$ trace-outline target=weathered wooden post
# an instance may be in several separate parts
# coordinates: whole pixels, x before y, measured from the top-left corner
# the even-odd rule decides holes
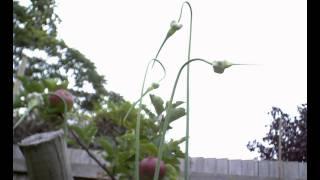
[[[18,144],[25,158],[27,167],[28,175],[30,180],[73,180],[72,172],[70,163],[67,155],[66,144],[63,131],[59,130],[60,131],[55,131],[42,133],[33,135],[24,139],[21,143]]]

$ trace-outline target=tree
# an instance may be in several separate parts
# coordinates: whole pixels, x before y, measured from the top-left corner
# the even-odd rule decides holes
[[[75,97],[74,112],[80,115],[94,113],[96,109],[100,109],[100,103],[108,100],[120,102],[125,100],[119,94],[105,90],[106,78],[98,73],[94,64],[76,49],[68,47],[65,42],[57,37],[57,25],[61,20],[54,11],[56,6],[54,0],[30,0],[28,5],[22,5],[20,1],[13,1],[13,80],[15,85],[18,80],[22,81],[22,86],[18,86],[19,93],[14,98],[14,103],[13,107],[14,111],[13,118],[15,122],[20,118],[23,111],[28,105],[30,101],[30,95],[38,94],[44,94],[55,90],[58,88],[64,88],[69,90]],[[14,135],[17,141],[31,133],[44,131],[48,127],[40,122],[32,121],[25,121],[16,131]],[[27,118],[30,119],[39,119],[39,113],[33,110]],[[26,63],[24,72],[18,76],[17,74],[23,63]],[[88,86],[91,91],[88,91]]]
[[[71,82],[75,84],[70,90],[77,97],[76,102],[81,110],[92,111],[95,105],[97,105],[107,97],[110,93],[106,90],[104,86],[106,82],[104,76],[98,74],[94,64],[76,49],[68,47],[63,40],[57,38],[57,29],[56,24],[60,22],[58,15],[54,13],[55,1],[53,0],[30,0],[31,4],[26,7],[22,5],[17,1],[13,1],[13,78],[16,82],[18,68],[23,56],[27,59],[27,63],[24,75],[29,81],[36,81],[40,82],[46,79],[54,79],[58,82]],[[44,87],[38,84],[38,86],[33,85],[29,90],[28,93],[37,92],[44,92]],[[117,96],[113,99],[123,100],[117,93],[111,93],[112,97]],[[93,92],[89,92],[83,88],[85,86],[92,87]],[[22,92],[19,96],[25,96],[26,94]],[[21,97],[17,99],[21,100]]]
[[[272,111],[270,113],[273,119],[269,131],[266,135],[262,140],[269,144],[267,146],[255,140],[247,144],[247,148],[251,151],[257,150],[260,154],[260,158],[266,160],[274,160],[278,159],[279,154],[278,153],[279,148],[278,144],[279,134],[279,121],[281,120],[282,124],[281,149],[281,159],[289,161],[306,161],[307,159],[307,104],[303,104],[297,108],[299,113],[298,117],[291,118],[288,114],[284,113],[281,109],[276,107],[272,107]]]

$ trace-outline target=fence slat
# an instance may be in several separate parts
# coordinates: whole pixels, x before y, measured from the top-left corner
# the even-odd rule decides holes
[[[242,160],[242,165],[241,163],[242,168],[240,169],[242,169],[242,173],[241,174],[245,176],[258,176],[258,161],[246,160]]]
[[[279,161],[269,161],[269,177],[279,177]]]
[[[299,167],[297,162],[283,162],[284,166],[284,177],[295,178],[299,178]]]
[[[303,178],[307,179],[307,164],[303,162],[302,162],[300,163],[299,164],[299,178]]]
[[[192,158],[191,163],[191,168],[190,168],[192,172],[202,172],[204,168],[204,158],[200,157],[196,157],[198,158]]]
[[[228,159],[217,159],[216,162],[217,160],[216,173],[219,174],[228,174],[228,167],[229,169],[228,164]]]
[[[241,167],[242,167],[241,164],[241,160],[229,160],[229,174],[232,175],[241,175],[242,172]]]
[[[258,166],[258,170],[259,174],[257,175],[260,177],[268,177],[269,175],[269,161],[259,161]]]
[[[202,172],[211,173],[216,173],[217,171],[217,162],[215,158],[205,158],[204,161],[204,171]]]

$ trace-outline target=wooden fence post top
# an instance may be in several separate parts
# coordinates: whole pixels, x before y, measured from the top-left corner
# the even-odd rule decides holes
[[[26,146],[35,146],[44,143],[49,142],[54,139],[58,137],[63,137],[64,133],[63,130],[57,130],[59,131],[54,131],[42,133],[38,133],[30,136],[24,139],[19,143],[17,144],[21,147]]]
[[[19,144],[20,149],[22,152],[27,166],[28,176],[30,180],[73,180],[73,176],[69,159],[63,130],[58,130],[58,131],[54,131],[37,134],[32,135],[22,140]]]

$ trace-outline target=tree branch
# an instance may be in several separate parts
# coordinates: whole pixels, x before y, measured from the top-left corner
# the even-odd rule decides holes
[[[105,171],[112,180],[115,180],[115,178],[111,172],[106,168],[106,164],[99,161],[95,155],[91,153],[84,143],[82,142],[75,132],[71,129],[71,133],[74,137],[79,145],[83,148],[92,159]]]

